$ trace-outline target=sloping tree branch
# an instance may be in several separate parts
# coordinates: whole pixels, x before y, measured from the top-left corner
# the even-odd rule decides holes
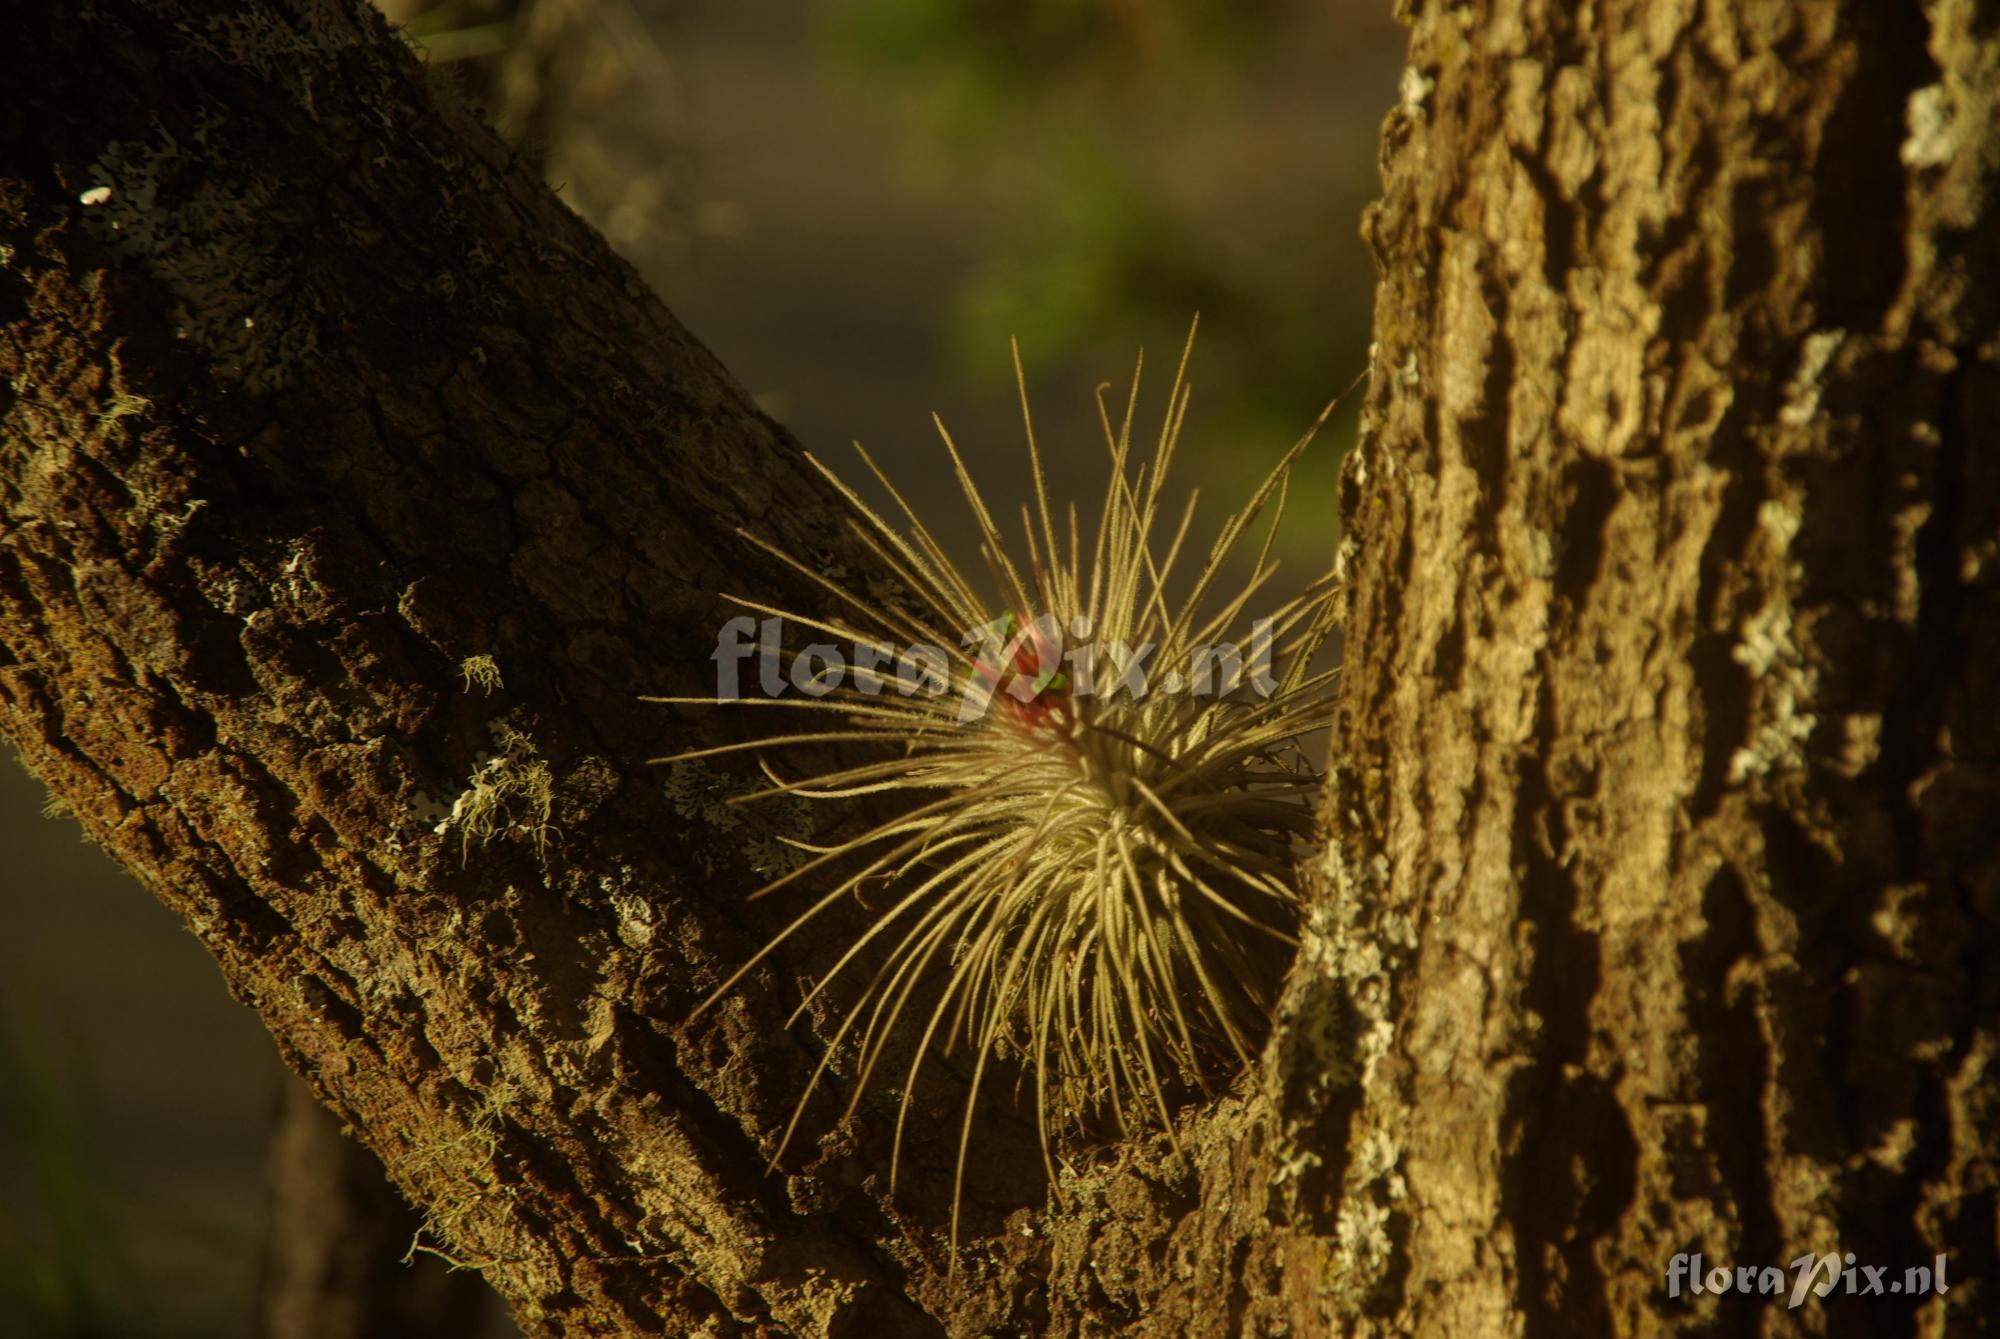
[[[864,571],[795,448],[605,247],[471,117],[427,88],[415,59],[363,5],[334,0],[212,4],[90,4],[39,13],[0,54],[0,355],[6,435],[0,466],[0,730],[110,851],[189,923],[298,1068],[430,1217],[436,1248],[483,1270],[528,1325],[552,1333],[937,1333],[1134,1315],[1234,1286],[1257,1200],[1167,1259],[1149,1253],[1202,1194],[1187,1166],[1150,1147],[1078,1174],[1061,1238],[1037,1223],[1044,1182],[1030,1120],[996,1111],[967,1184],[967,1232],[987,1237],[952,1267],[942,1246],[952,1158],[943,1120],[964,1084],[940,1069],[926,1080],[894,1205],[884,1186],[893,1113],[879,1099],[819,1147],[802,1138],[776,1177],[763,1164],[817,1058],[810,1040],[782,1026],[829,927],[800,937],[721,1008],[686,1026],[691,1009],[790,914],[744,903],[783,828],[723,802],[752,778],[708,766],[648,769],[647,757],[742,735],[743,720],[640,704],[639,694],[706,692],[727,590],[812,610],[818,593],[736,536],[743,527],[828,564]],[[1247,1115],[1239,1098],[1192,1136],[1219,1187],[1258,1172],[1235,1161]],[[846,1098],[836,1082],[813,1118],[824,1127]],[[491,692],[466,662],[497,668]]]
[[[214,7],[191,3],[50,10],[6,54],[4,306],[7,340],[4,727],[31,767],[66,795],[90,831],[192,925],[286,1052],[429,1213],[446,1250],[483,1268],[523,1314],[556,1330],[690,1332],[733,1316],[773,1315],[802,1332],[838,1313],[922,1333],[901,1281],[930,1264],[878,1250],[875,1210],[797,1215],[747,1132],[775,1129],[807,1058],[797,1041],[745,1004],[684,1033],[673,1025],[758,940],[740,896],[757,882],[715,775],[664,779],[641,760],[714,725],[638,704],[638,692],[701,691],[722,591],[749,580],[796,594],[732,535],[748,525],[824,552],[836,530],[787,440],[582,224],[465,115],[432,99],[414,59],[363,6],[332,3]],[[486,846],[441,823],[476,785],[518,779]],[[505,688],[469,690],[462,661],[491,656]]]

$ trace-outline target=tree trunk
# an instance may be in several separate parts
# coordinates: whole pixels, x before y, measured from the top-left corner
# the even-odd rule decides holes
[[[2000,49],[1963,3],[1919,15],[1770,3],[1735,17],[1614,4],[1581,23],[1499,1],[1477,19],[1435,6],[1417,19],[1405,103],[1388,125],[1373,425],[1346,478],[1348,649],[1319,906],[1259,1070],[1181,1129],[1184,1156],[1137,1139],[1044,1180],[1029,1117],[983,1116],[961,1252],[946,1258],[952,1137],[920,1130],[893,1201],[884,1186],[893,1099],[834,1129],[835,1091],[774,1175],[764,1169],[820,1045],[782,1022],[842,925],[818,926],[697,1023],[691,1008],[789,914],[745,899],[773,820],[719,802],[744,776],[644,759],[743,732],[740,720],[642,705],[638,694],[705,692],[724,590],[810,607],[814,594],[736,535],[745,526],[825,563],[865,571],[795,448],[588,230],[422,75],[372,12],[347,0],[105,0],[16,22],[0,74],[0,729],[107,847],[189,922],[298,1068],[428,1214],[436,1248],[485,1273],[530,1332],[551,1334],[1436,1333],[1971,1327],[1995,1263],[1992,1160],[1996,730],[1972,696],[1999,656],[1995,467],[1973,445],[2000,412],[1990,189]],[[1897,1271],[1950,1251],[1945,1297],[1666,1298],[1669,1256],[1779,1265],[1812,1248]],[[963,1080],[939,1073],[920,1110],[952,1111]]]
[[[1369,1029],[1343,1221],[1380,1223],[1357,1278],[1376,1288],[1388,1329],[1415,1334],[1970,1333],[1995,1305],[1995,1018],[2000,1015],[2000,726],[1985,696],[2000,670],[2000,216],[2000,49],[1991,6],[1746,3],[1717,7],[1618,0],[1583,11],[1498,0],[1479,14],[1431,3],[1416,17],[1403,101],[1385,131],[1386,196],[1367,224],[1383,267],[1370,428],[1345,477],[1348,676],[1337,725],[1334,885],[1345,960]],[[1675,1255],[1735,1268],[1835,1251],[1891,1273],[1947,1256],[1947,1295],[1831,1296],[1795,1313],[1773,1295],[1667,1293]]]

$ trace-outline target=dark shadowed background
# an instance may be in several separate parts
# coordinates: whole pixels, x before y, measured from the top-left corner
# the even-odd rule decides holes
[[[1327,0],[738,0],[541,0],[540,4],[383,2],[419,39],[451,94],[486,101],[502,131],[544,159],[550,180],[636,264],[670,307],[807,446],[838,464],[858,437],[931,509],[955,505],[929,413],[941,414],[1006,512],[1029,496],[1007,339],[1019,337],[1056,495],[1101,497],[1103,459],[1090,388],[1126,378],[1142,344],[1160,391],[1193,312],[1203,314],[1181,467],[1210,500],[1214,523],[1365,364],[1372,275],[1356,227],[1375,190],[1375,130],[1396,93],[1403,38],[1382,4]],[[41,786],[10,760],[0,774],[0,1334],[236,1336],[254,1334],[268,1146],[284,1075],[260,1023],[233,1001],[204,951],[153,899],[79,837]],[[1352,409],[1337,415],[1310,455],[1283,549],[1295,578],[1322,568],[1333,543],[1333,462],[1353,431]]]

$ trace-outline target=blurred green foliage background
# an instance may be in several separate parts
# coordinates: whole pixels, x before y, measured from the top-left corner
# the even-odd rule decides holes
[[[1208,394],[1196,428],[1211,449],[1192,453],[1198,478],[1233,499],[1251,487],[1326,402],[1364,369],[1373,275],[1356,223],[1374,189],[1373,132],[1394,78],[1394,35],[1382,20],[1357,22],[1306,0],[850,0],[835,8],[827,30],[835,64],[894,106],[905,129],[904,161],[942,189],[984,189],[994,214],[984,247],[946,303],[953,374],[962,386],[993,388],[1011,374],[995,351],[1001,334],[1017,337],[1032,383],[1054,371],[1071,383],[1112,374],[1140,347],[1171,354],[1194,313],[1201,316],[1198,379]],[[1334,464],[1352,436],[1352,415],[1339,421],[1301,466],[1306,523],[1289,527],[1289,551],[1306,562],[1325,560]]]

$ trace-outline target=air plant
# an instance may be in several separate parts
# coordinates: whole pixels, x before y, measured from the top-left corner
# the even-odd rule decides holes
[[[1098,408],[1110,462],[1110,484],[1087,541],[1075,506],[1051,507],[1022,380],[1035,507],[1021,512],[1022,547],[1011,552],[948,431],[938,423],[993,583],[988,595],[954,564],[934,532],[857,443],[862,463],[891,499],[899,528],[818,460],[812,461],[849,506],[848,528],[906,598],[877,599],[747,531],[742,536],[827,594],[842,613],[819,619],[746,596],[729,597],[744,609],[848,640],[878,664],[897,659],[900,643],[943,649],[920,676],[861,671],[850,686],[806,685],[808,694],[742,701],[813,713],[827,724],[657,760],[682,761],[745,750],[758,752],[770,784],[737,800],[900,798],[896,813],[846,841],[801,847],[809,858],[752,896],[812,886],[819,896],[701,1004],[706,1011],[781,943],[845,898],[880,908],[811,987],[791,1023],[836,983],[870,963],[771,1159],[777,1164],[826,1069],[855,1037],[852,1116],[899,1033],[914,1036],[895,1127],[889,1184],[893,1192],[916,1075],[931,1051],[963,1042],[977,1059],[959,1130],[950,1233],[955,1249],[965,1157],[990,1059],[1008,1053],[1032,1081],[1042,1149],[1052,1180],[1059,1136],[1112,1124],[1127,1132],[1154,1124],[1174,1138],[1174,1106],[1251,1064],[1294,949],[1301,905],[1292,876],[1296,849],[1311,836],[1316,772],[1297,741],[1326,720],[1331,673],[1310,664],[1331,629],[1331,579],[1322,579],[1259,622],[1265,661],[1250,672],[1212,648],[1236,629],[1277,568],[1270,553],[1290,469],[1310,430],[1221,530],[1182,599],[1169,600],[1168,583],[1189,547],[1195,496],[1166,531],[1162,496],[1189,399],[1184,349],[1156,444],[1141,461],[1132,442],[1143,358],[1116,428],[1099,389]],[[879,746],[882,757],[791,780],[760,756],[775,748],[834,744]],[[1245,576],[1224,595],[1232,564],[1266,511],[1271,519]],[[1156,668],[1148,684],[1131,673],[1135,657]]]

